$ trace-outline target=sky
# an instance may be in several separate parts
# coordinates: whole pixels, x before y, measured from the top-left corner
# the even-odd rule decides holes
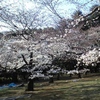
[[[62,3],[58,6],[57,10],[59,11],[60,15],[64,17],[65,18],[70,18],[74,11],[76,10],[80,10],[85,14],[87,14],[88,13],[91,6],[95,4],[99,4],[100,3],[99,0],[94,0],[91,2],[90,3],[91,0],[75,0],[82,4],[81,7],[78,5],[77,4],[75,5],[69,2],[70,1],[74,1],[72,0],[60,0],[61,2]],[[0,1],[4,1],[2,2],[0,2],[0,7],[4,6],[5,7],[10,7],[7,5],[11,5],[13,9],[11,10],[15,13],[17,9],[23,9],[23,8],[28,11],[29,10],[34,9],[32,8],[37,8],[39,5],[36,3],[32,2],[32,0],[0,0]],[[49,21],[50,23],[53,22],[49,20],[52,20],[51,16],[50,18],[51,14],[50,16],[51,13],[46,9],[46,11],[45,15],[48,16],[48,20],[49,19],[47,23],[49,24]],[[9,30],[5,28],[3,28],[5,27],[0,27],[0,32],[5,31]],[[0,22],[1,25],[0,26],[3,24],[5,24]],[[85,3],[89,2],[88,3],[88,4]],[[86,4],[85,6],[83,5]]]

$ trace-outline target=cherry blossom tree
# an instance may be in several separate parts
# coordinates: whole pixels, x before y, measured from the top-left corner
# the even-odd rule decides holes
[[[99,64],[100,66],[100,60],[99,62],[100,54],[100,50],[95,48],[92,50],[91,50],[85,54],[82,54],[80,58],[85,65],[89,67],[90,65],[90,69],[92,72],[93,68],[94,67],[96,68],[94,69],[96,73],[97,72],[100,70]]]

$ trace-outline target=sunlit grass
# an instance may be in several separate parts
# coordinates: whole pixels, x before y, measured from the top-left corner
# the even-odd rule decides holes
[[[94,76],[94,77],[78,79],[66,80],[62,80],[56,81],[52,84],[50,84],[47,82],[35,83],[35,90],[31,92],[29,92],[25,91],[25,87],[21,87],[9,89],[1,90],[0,92],[0,96],[3,97],[12,97],[10,96],[14,97],[25,94],[31,94],[31,97],[30,98],[26,98],[18,99],[16,100],[100,100],[100,77],[98,76]]]

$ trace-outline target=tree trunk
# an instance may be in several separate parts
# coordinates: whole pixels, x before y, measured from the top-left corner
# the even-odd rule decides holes
[[[51,78],[50,76],[49,83],[54,83],[54,80],[52,76]]]
[[[27,90],[28,91],[34,91],[34,80],[33,79],[29,79]]]
[[[70,74],[70,78],[72,78],[72,74]]]
[[[12,81],[14,82],[18,82],[17,74],[18,73],[14,72],[12,74]]]
[[[81,73],[78,73],[78,77],[81,78]]]
[[[57,76],[57,80],[60,80],[60,74],[58,72]]]

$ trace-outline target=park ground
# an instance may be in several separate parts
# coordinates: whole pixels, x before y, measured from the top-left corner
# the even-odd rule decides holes
[[[34,91],[29,91],[31,92],[25,91],[26,86],[22,87],[18,87],[6,89],[0,90],[0,100],[8,100],[5,98],[14,98],[14,97],[17,99],[8,99],[11,100],[100,100],[100,74],[96,75],[91,76],[93,75],[87,76],[85,77],[80,79],[76,78],[71,79],[55,80],[54,83],[51,84],[47,82],[41,82],[35,83],[35,86]]]

